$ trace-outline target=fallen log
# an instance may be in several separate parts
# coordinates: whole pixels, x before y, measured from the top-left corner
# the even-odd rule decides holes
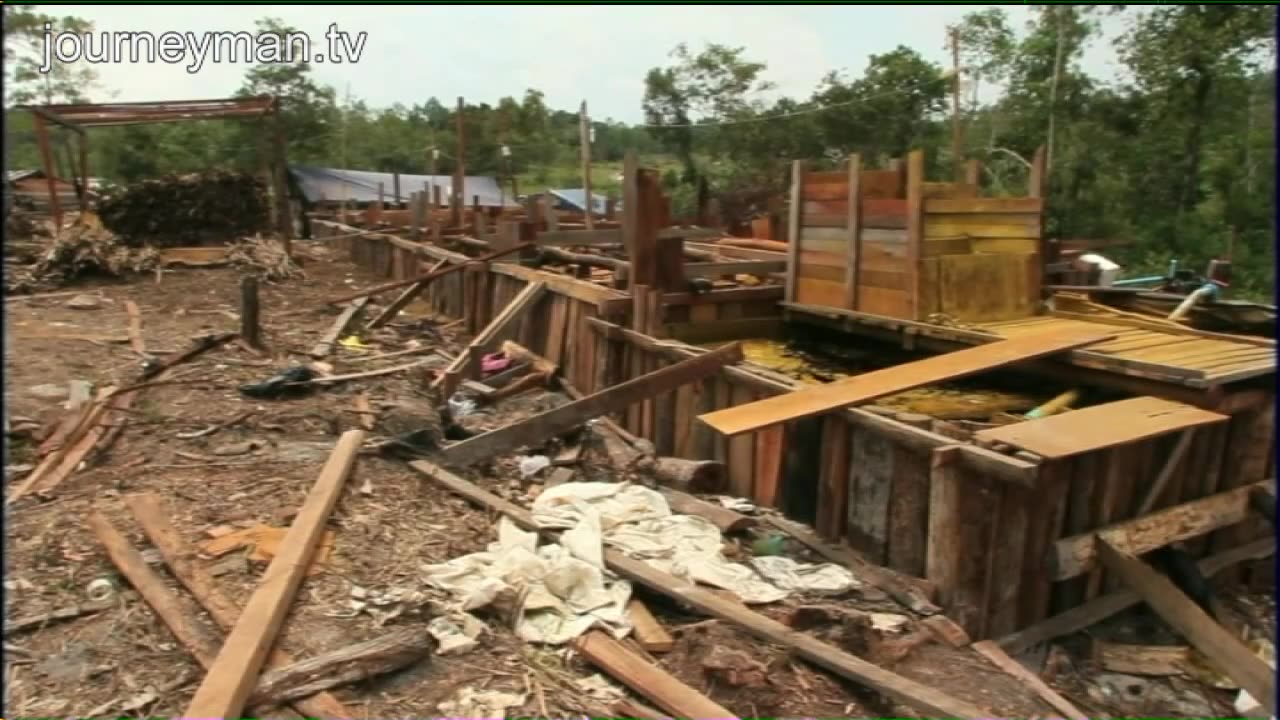
[[[270,706],[282,704],[336,687],[362,681],[409,666],[430,654],[433,640],[424,627],[409,627],[398,629],[371,640],[322,654],[264,673],[249,700],[249,706]]]
[[[636,466],[642,471],[651,474],[661,485],[685,492],[713,494],[724,492],[727,486],[727,472],[723,463],[712,460],[692,460],[671,457],[643,458]]]
[[[970,703],[952,697],[935,689],[883,669],[813,637],[799,632],[714,593],[651,567],[643,561],[630,558],[615,550],[605,548],[606,565],[621,576],[709,615],[735,624],[763,640],[790,648],[795,654],[844,678],[866,686],[898,701],[938,717],[965,718],[991,717],[991,713]],[[538,530],[529,511],[486,491],[432,463],[414,460],[410,466],[434,481],[474,503],[501,513],[525,529]]]
[[[183,539],[163,511],[159,497],[153,494],[139,494],[124,497],[124,502],[153,546],[157,549],[173,575],[189,592],[223,631],[229,631],[234,627],[241,611],[240,606],[218,588],[213,576],[201,565],[196,562],[197,550]],[[308,717],[331,718],[350,718],[355,716],[337,698],[325,691],[310,697],[299,696],[291,702],[298,712]],[[278,648],[273,648],[267,657],[266,665],[273,669],[294,665],[294,660]]]
[[[729,711],[648,661],[632,652],[623,645],[601,631],[593,630],[578,638],[574,645],[575,649],[591,662],[605,670],[608,674],[655,703],[660,708],[678,718],[714,718],[718,720],[737,717]]]
[[[411,279],[389,283],[371,288],[350,293],[327,300],[325,304],[333,305],[363,297],[375,295],[392,290],[435,279],[460,270],[471,263],[482,263],[534,246],[530,243],[521,243],[514,246],[492,252],[470,259],[468,263],[458,263]]]
[[[757,520],[721,506],[697,498],[680,491],[664,488],[660,491],[666,499],[669,507],[674,513],[698,516],[712,523],[723,533],[733,533],[757,525]]]
[[[350,430],[342,435],[304,502],[279,549],[226,639],[214,662],[190,703],[184,717],[206,718],[239,716],[255,686],[258,674],[279,631],[324,530],[324,524],[335,506],[353,466],[365,434],[359,430]]]
[[[682,385],[700,379],[724,366],[742,360],[742,346],[735,343],[636,378],[513,424],[460,442],[445,449],[443,456],[446,464],[464,466],[521,447],[545,441],[574,428],[588,420],[620,410],[640,401],[674,390]]]

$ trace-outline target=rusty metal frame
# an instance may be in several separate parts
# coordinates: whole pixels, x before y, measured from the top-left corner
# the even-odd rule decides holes
[[[50,198],[50,207],[55,223],[55,233],[61,226],[62,214],[57,195],[56,165],[50,143],[48,123],[52,123],[77,133],[78,139],[82,208],[88,187],[88,161],[87,128],[190,121],[208,119],[262,119],[270,115],[275,121],[275,159],[279,167],[275,180],[277,193],[285,183],[283,176],[287,171],[279,109],[279,98],[271,95],[249,97],[156,102],[56,104],[20,107],[33,113],[37,141]],[[287,199],[282,196],[278,219],[288,252],[293,224],[289,221]]]

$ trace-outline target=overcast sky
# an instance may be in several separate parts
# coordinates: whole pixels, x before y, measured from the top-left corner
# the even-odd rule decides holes
[[[73,14],[93,22],[97,31],[195,32],[252,30],[255,19],[273,15],[311,35],[319,45],[331,22],[348,33],[367,32],[367,40],[358,64],[314,66],[316,78],[375,107],[420,102],[434,95],[449,104],[460,94],[473,102],[491,102],[507,95],[519,97],[529,86],[543,90],[552,108],[572,109],[585,98],[594,117],[639,122],[645,71],[667,61],[670,50],[681,41],[696,48],[706,41],[746,47],[748,58],[767,63],[767,76],[783,94],[806,98],[823,74],[838,68],[860,76],[870,54],[889,51],[901,44],[914,48],[930,60],[950,65],[944,28],[977,6],[510,6],[228,6],[69,6],[42,7],[44,12]],[[191,75],[181,65],[141,64],[98,65],[102,83],[114,96],[100,93],[94,100],[130,101],[196,99],[231,95],[240,84],[246,65],[207,65]],[[1109,80],[1116,76],[1118,64],[1109,42],[1095,42],[1083,61],[1090,74]],[[1031,10],[1015,6],[1006,8],[1019,31]]]

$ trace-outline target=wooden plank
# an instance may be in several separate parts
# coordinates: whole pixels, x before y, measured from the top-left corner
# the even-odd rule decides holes
[[[1049,561],[1054,580],[1062,580],[1075,577],[1091,570],[1097,565],[1099,549],[1103,540],[1121,552],[1139,555],[1175,542],[1199,536],[1244,521],[1250,512],[1249,497],[1256,488],[1272,492],[1275,486],[1274,480],[1266,480],[1177,505],[1143,516],[1111,525],[1091,532],[1055,541]]]
[[[797,160],[792,163],[790,202],[788,215],[787,254],[787,266],[785,288],[785,298],[789,301],[794,301],[799,297],[798,293],[796,273],[799,264],[798,255],[800,249],[801,235],[802,192],[805,170],[805,161]]]
[[[840,650],[818,639],[795,631],[780,623],[686,581],[654,569],[642,561],[633,559],[611,549],[605,549],[605,560],[610,569],[629,579],[714,617],[736,624],[757,638],[793,649],[796,655],[851,681],[859,683],[910,706],[938,716],[974,718],[991,716],[988,711],[896,674]],[[414,461],[411,466],[436,482],[474,502],[502,513],[526,529],[536,529],[531,513],[425,461]],[[681,716],[700,717],[694,713]]]
[[[1000,638],[996,642],[1009,653],[1019,654],[1055,638],[1082,630],[1141,602],[1139,595],[1132,590],[1123,589],[1095,599],[1057,615]],[[1201,573],[1207,577],[1212,577],[1222,570],[1246,561],[1266,558],[1275,554],[1276,540],[1272,537],[1260,540],[1210,556],[1200,561],[1197,565]]]
[[[950,214],[979,213],[996,214],[1000,213],[1027,214],[1038,214],[1043,212],[1043,198],[1034,197],[1018,198],[928,198],[924,204],[924,212],[931,214]]]
[[[973,644],[971,647],[997,667],[1012,677],[1016,678],[1036,693],[1040,698],[1072,720],[1090,720],[1087,716],[1050,687],[1037,675],[1028,670],[1022,665],[1008,656],[1000,647],[989,640],[985,640]]]
[[[905,316],[914,320],[921,319],[920,308],[920,263],[924,234],[924,224],[923,203],[925,195],[924,190],[924,156],[922,150],[914,150],[908,154],[907,185],[907,242],[908,252],[907,259],[910,282],[907,290],[909,311]]]
[[[754,495],[753,480],[755,467],[754,462],[754,436],[744,435],[729,440],[728,459],[729,494],[741,498],[750,498]],[[755,396],[749,388],[743,385],[730,383],[730,407],[752,402]]]
[[[312,348],[308,353],[312,358],[321,359],[327,356],[332,350],[341,335],[359,312],[363,309],[369,300],[367,296],[353,301],[343,310],[323,336]]]
[[[605,670],[609,675],[648,699],[675,717],[700,718],[732,718],[736,716],[692,688],[682,683],[656,665],[629,650],[623,645],[599,630],[592,630],[574,641],[574,648],[589,661]]]
[[[806,201],[823,201],[846,200],[848,192],[847,183],[828,183],[816,185],[810,183],[808,176],[817,174],[812,172],[807,174],[802,190],[802,198]]]
[[[627,613],[628,619],[632,625],[635,639],[645,651],[653,653],[663,653],[671,651],[674,646],[674,639],[653,615],[642,601],[636,598],[632,598],[627,605]]]
[[[1220,672],[1224,672],[1267,709],[1270,714],[1276,714],[1275,672],[1207,614],[1167,578],[1136,557],[1115,547],[1105,539],[1098,540],[1099,556],[1109,571],[1116,573],[1163,619],[1212,662]]]
[[[352,469],[365,433],[359,430],[349,430],[342,435],[290,527],[274,558],[266,570],[189,705],[183,717],[204,718],[239,716],[256,683],[258,675],[284,621],[330,515]]]
[[[1163,434],[1226,421],[1227,416],[1175,402],[1153,397],[1139,397],[1097,405],[1048,417],[979,431],[974,436],[983,442],[1007,444],[1036,454],[1045,458],[1061,458],[1133,442]]]
[[[432,280],[422,280],[408,287],[398,296],[372,320],[367,325],[367,329],[375,329],[381,327],[392,320],[420,294],[430,286]],[[449,258],[441,258],[428,270],[427,275],[431,276],[445,267],[449,262]]]
[[[689,278],[699,277],[714,278],[744,274],[763,277],[775,272],[781,272],[786,270],[786,262],[781,260],[777,261],[739,261],[721,262],[687,263],[683,266],[685,276]]]
[[[481,367],[481,360],[485,352],[492,350],[498,340],[509,333],[522,319],[531,307],[539,300],[547,288],[541,281],[527,284],[473,339],[454,362],[461,363],[460,372],[469,368],[472,379],[479,379]],[[455,369],[451,363],[450,370]]]
[[[1098,332],[1052,331],[1044,333],[977,346],[877,371],[700,416],[701,420],[725,435],[731,436],[861,403],[913,388],[962,377],[1018,362],[1057,353],[1107,339],[1109,335]]]
[[[148,539],[158,551],[173,575],[190,593],[224,632],[233,629],[241,610],[238,604],[218,589],[216,582],[204,565],[196,562],[197,550],[184,540],[165,514],[159,496],[148,493],[125,496],[125,503]],[[351,717],[352,711],[347,708],[330,693],[321,693],[291,701],[299,712],[309,717],[336,718]],[[274,648],[267,657],[266,668],[280,668],[293,664],[294,660],[278,648]]]
[[[989,552],[990,565],[987,581],[987,616],[983,635],[1004,634],[1017,628],[1019,624],[1024,552],[1027,542],[1033,505],[1041,500],[1040,496],[1027,489],[1006,484],[999,489],[1000,496],[994,511],[995,518],[994,541]]]
[[[862,172],[860,183],[863,187],[864,201],[873,199],[902,200],[904,191],[904,174],[899,170],[871,170]]]
[[[572,429],[586,420],[619,411],[645,399],[667,392],[711,374],[726,365],[743,359],[741,344],[733,344],[674,364],[647,375],[642,375],[594,394],[515,423],[468,439],[450,446],[442,454],[447,464],[466,465],[525,446],[542,442]]]
[[[325,304],[334,305],[363,297],[367,297],[414,284],[433,280],[457,272],[466,266],[466,264],[457,264],[410,279],[385,284],[331,298],[325,301]],[[528,243],[522,243],[511,247],[493,252],[470,259],[473,262],[485,262],[534,246]]]
[[[886,559],[888,567],[911,576],[922,577],[926,575],[925,566],[930,492],[928,455],[892,442],[892,475],[887,524],[888,549]]]
[[[819,468],[818,493],[818,512],[814,526],[820,536],[830,539],[843,538],[848,502],[849,430],[844,420],[837,415],[831,415],[823,418],[822,427],[821,458]]]

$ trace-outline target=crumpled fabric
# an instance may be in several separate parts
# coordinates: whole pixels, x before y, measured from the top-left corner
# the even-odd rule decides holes
[[[598,528],[605,544],[676,577],[732,591],[746,604],[774,603],[797,591],[812,591],[837,594],[859,587],[861,583],[845,568],[832,564],[810,565],[783,558],[757,558],[751,567],[729,561],[722,554],[723,537],[717,527],[701,517],[673,514],[661,493],[645,487],[626,483],[578,482],[559,485],[545,490],[535,500],[531,509],[535,522],[542,528],[569,528],[571,533],[583,525]],[[575,544],[577,556],[593,562],[598,558]]]
[[[506,517],[499,524],[499,538],[484,551],[456,558],[442,564],[427,564],[422,569],[428,584],[447,591],[454,597],[457,611],[466,612],[486,607],[502,596],[522,597],[516,612],[516,632],[525,641],[552,644],[563,644],[599,625],[620,639],[631,629],[624,610],[631,594],[631,584],[607,574],[602,561],[594,563],[575,556],[569,546],[591,546],[581,538],[589,529],[578,531],[577,536],[566,533],[569,543],[537,545],[538,535],[520,529]],[[594,544],[599,556],[600,539],[597,534]]]

